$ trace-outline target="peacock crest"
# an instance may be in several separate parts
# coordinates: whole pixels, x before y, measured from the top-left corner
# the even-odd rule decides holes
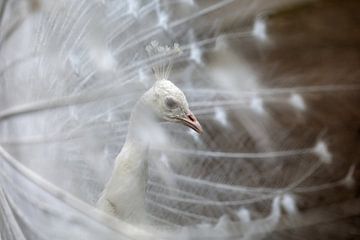
[[[154,40],[148,45],[147,45],[145,49],[149,56],[151,61],[153,61],[152,68],[154,74],[156,78],[156,80],[168,79],[169,76],[172,69],[173,63],[173,58],[182,54],[182,51],[178,43],[174,43],[172,47],[167,45],[160,45],[159,42]]]

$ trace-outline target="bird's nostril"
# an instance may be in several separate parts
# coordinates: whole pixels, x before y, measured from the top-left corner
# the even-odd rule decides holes
[[[192,121],[195,121],[195,117],[191,114],[188,114],[188,118]]]

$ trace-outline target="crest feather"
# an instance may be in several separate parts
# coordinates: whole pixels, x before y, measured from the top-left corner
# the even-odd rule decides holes
[[[157,41],[153,41],[148,45],[147,45],[145,49],[150,57],[156,58],[163,57],[164,57],[164,60],[159,63],[154,64],[152,67],[153,72],[156,78],[156,80],[168,79],[169,76],[173,65],[171,56],[178,55],[179,55],[183,52],[180,48],[178,43],[174,43],[173,47],[172,47],[165,45],[164,46],[160,45]]]

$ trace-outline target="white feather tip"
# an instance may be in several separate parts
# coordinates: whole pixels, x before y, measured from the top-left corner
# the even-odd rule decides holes
[[[298,212],[296,204],[296,200],[295,200],[294,196],[287,194],[285,194],[282,198],[282,199],[281,203],[284,210],[289,214],[296,214]]]
[[[328,148],[325,142],[321,141],[319,141],[316,145],[313,150],[315,154],[319,157],[319,159],[325,163],[331,163],[332,159],[332,156],[328,149]]]
[[[355,164],[351,166],[347,174],[343,180],[343,184],[348,188],[350,189],[354,187],[355,185],[354,173],[355,169]]]

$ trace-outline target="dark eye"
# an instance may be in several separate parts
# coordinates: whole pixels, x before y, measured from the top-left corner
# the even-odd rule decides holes
[[[174,99],[170,97],[169,97],[165,99],[165,103],[168,108],[172,109],[177,107],[178,105],[177,101]]]

